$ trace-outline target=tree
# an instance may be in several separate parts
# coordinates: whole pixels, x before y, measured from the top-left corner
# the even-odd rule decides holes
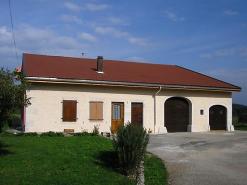
[[[30,85],[25,78],[25,76],[23,73],[17,72],[17,70],[12,71],[11,73],[9,69],[4,70],[4,68],[1,68],[0,73],[0,134],[2,131],[2,127],[7,120],[11,119],[11,115],[13,112],[15,107],[20,107],[27,106],[32,103],[30,103],[30,98],[27,98],[25,91],[30,87]]]

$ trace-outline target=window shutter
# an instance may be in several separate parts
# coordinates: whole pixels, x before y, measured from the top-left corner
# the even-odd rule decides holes
[[[89,119],[92,120],[103,120],[103,102],[99,102],[93,101],[88,103],[90,103],[90,108]]]
[[[77,118],[77,114],[76,116],[77,110],[77,101],[71,100],[63,100],[63,116],[62,120],[65,122],[76,122]]]
[[[97,120],[103,120],[103,102],[98,102],[97,105]]]
[[[90,118],[88,119],[92,120],[96,120],[97,118],[97,110],[96,112],[97,108],[97,103],[95,102],[90,102]]]

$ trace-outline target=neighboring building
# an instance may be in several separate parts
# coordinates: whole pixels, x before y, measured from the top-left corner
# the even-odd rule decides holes
[[[68,129],[75,132],[81,132],[86,129],[90,133],[93,129],[94,125],[98,125],[100,132],[108,132],[111,130],[115,133],[118,126],[129,122],[140,125],[144,127],[151,132],[155,133],[176,132],[203,132],[211,130],[222,130],[233,131],[232,120],[232,92],[240,92],[241,88],[187,69],[174,65],[168,65],[128,62],[109,60],[103,60],[103,56],[96,59],[77,58],[54,56],[50,56],[31,54],[23,54],[22,70],[26,75],[27,80],[32,83],[31,89],[27,91],[27,96],[31,98],[31,105],[24,109],[23,120],[26,132],[45,132],[49,131],[62,132]]]

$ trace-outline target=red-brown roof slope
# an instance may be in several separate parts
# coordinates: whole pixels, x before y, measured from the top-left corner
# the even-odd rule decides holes
[[[23,60],[24,70],[27,77],[40,77],[49,78],[70,79],[89,80],[100,81],[121,82],[140,83],[169,85],[186,86],[209,87],[221,88],[237,90],[241,90],[241,88],[230,84],[201,74],[178,66],[172,65],[151,64],[145,63],[125,62],[121,61],[107,60],[103,60],[103,73],[96,73],[97,67],[97,59],[78,58],[55,56],[51,56],[31,54],[24,54]]]

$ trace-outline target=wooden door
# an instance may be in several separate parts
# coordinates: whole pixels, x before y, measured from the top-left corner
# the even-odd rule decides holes
[[[131,122],[132,124],[136,124],[143,127],[143,104],[141,103],[132,103],[131,106]]]
[[[176,97],[175,97],[168,99],[165,103],[165,127],[166,127],[168,132],[187,132],[187,127],[189,123],[189,107],[188,103],[185,99]]]
[[[121,103],[114,103],[116,102],[112,103],[112,114],[111,127],[111,131],[114,133],[116,133],[119,126],[123,126],[124,124],[124,103],[120,102]]]
[[[226,112],[227,112],[225,107],[220,105],[217,105],[210,107],[209,112],[209,120],[210,130],[226,130],[227,120],[227,116]]]

